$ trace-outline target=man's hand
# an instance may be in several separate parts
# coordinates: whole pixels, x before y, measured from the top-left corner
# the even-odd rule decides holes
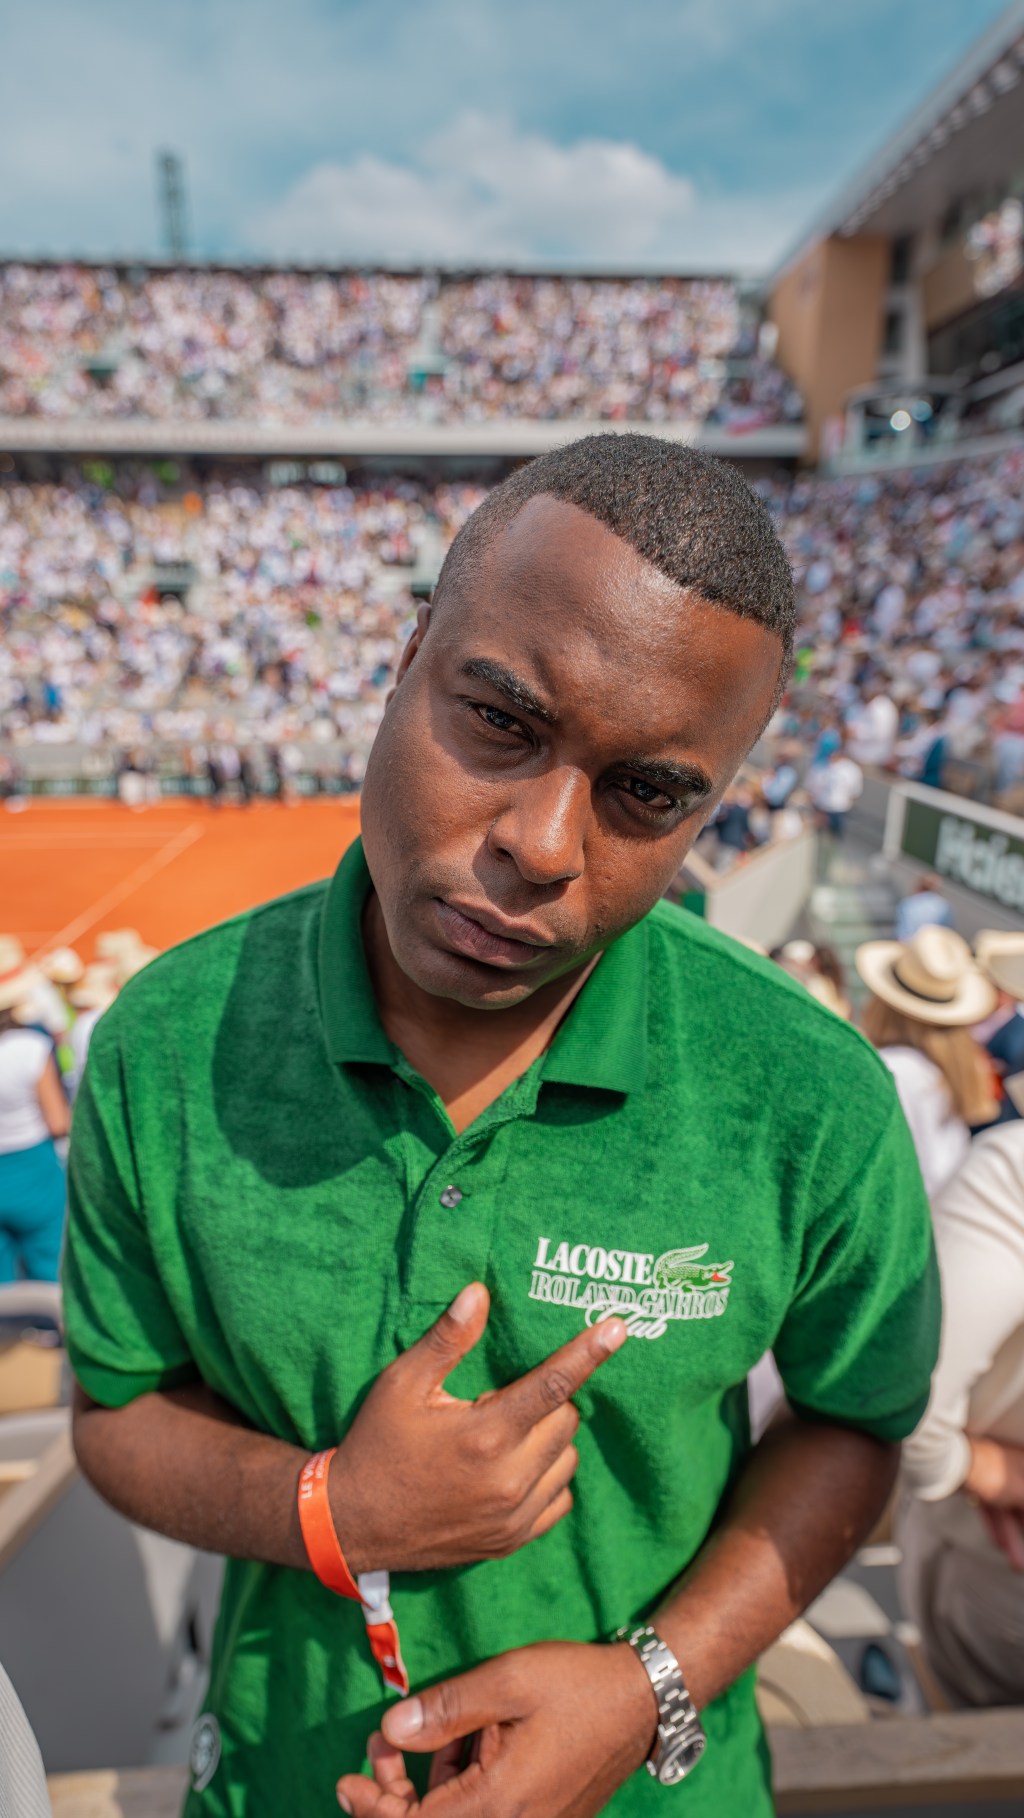
[[[367,1748],[375,1779],[349,1773],[338,1783],[339,1804],[356,1818],[427,1818],[526,1818],[593,1818],[650,1753],[657,1722],[656,1703],[644,1671],[628,1647],[551,1642],[515,1650],[390,1708]],[[402,1749],[433,1753],[429,1791],[421,1802],[406,1774]]]
[[[421,1340],[386,1368],[374,1384],[338,1450],[330,1470],[329,1493],[334,1521],[351,1570],[426,1570],[457,1566],[509,1554],[553,1527],[573,1507],[569,1486],[579,1459],[572,1441],[580,1419],[570,1399],[627,1337],[622,1319],[608,1319],[583,1332],[518,1381],[469,1403],[445,1393],[444,1379],[481,1337],[487,1322],[490,1299],[482,1283],[470,1284]]]
[[[1013,1570],[1024,1573],[1024,1448],[982,1437],[971,1439],[971,1463],[963,1487],[976,1499],[981,1517],[992,1541],[1002,1552]]]
[[[490,1300],[482,1284],[470,1284],[420,1341],[384,1370],[372,1387],[330,1467],[329,1494],[336,1527],[352,1571],[447,1568],[510,1553],[552,1527],[573,1505],[568,1486],[578,1463],[572,1440],[580,1420],[569,1399],[626,1339],[625,1321],[612,1318],[586,1330],[521,1379],[472,1403],[445,1393],[443,1379],[478,1341],[486,1326]],[[81,1470],[105,1498],[131,1519],[200,1549],[309,1570],[296,1500],[300,1475],[309,1455],[305,1449],[252,1430],[234,1409],[199,1382],[139,1397],[121,1409],[104,1408],[75,1388],[74,1441]]]

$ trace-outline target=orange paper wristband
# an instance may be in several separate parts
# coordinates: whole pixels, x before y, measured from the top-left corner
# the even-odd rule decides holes
[[[328,1588],[337,1594],[362,1603],[361,1593],[345,1559],[334,1525],[327,1492],[329,1468],[337,1447],[314,1454],[305,1464],[300,1476],[298,1494],[298,1508],[301,1530],[308,1557],[315,1575]]]

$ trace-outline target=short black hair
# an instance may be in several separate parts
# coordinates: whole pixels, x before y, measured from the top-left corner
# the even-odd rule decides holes
[[[490,493],[459,532],[447,553],[434,594],[438,596],[495,535],[504,530],[529,500],[545,494],[571,504],[598,520],[679,586],[767,628],[778,637],[784,650],[779,692],[789,674],[795,623],[794,588],[791,567],[768,510],[733,465],[699,450],[654,436],[613,432],[589,436],[547,452],[511,474]]]

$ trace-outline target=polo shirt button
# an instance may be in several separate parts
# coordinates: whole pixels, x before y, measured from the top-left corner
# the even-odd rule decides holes
[[[462,1191],[454,1184],[448,1184],[439,1196],[440,1204],[447,1209],[454,1209],[459,1205],[464,1196]]]

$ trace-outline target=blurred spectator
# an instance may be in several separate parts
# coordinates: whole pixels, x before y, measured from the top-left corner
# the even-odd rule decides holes
[[[52,1040],[39,1029],[25,1026],[39,981],[15,939],[0,936],[0,1283],[25,1278],[56,1282],[64,1217],[64,1177],[53,1139],[65,1137],[69,1127],[68,1105],[57,1069]]]
[[[861,795],[863,788],[863,774],[859,766],[845,751],[840,744],[830,749],[824,762],[814,764],[808,773],[807,786],[810,799],[819,817],[820,824],[836,839],[842,839],[847,815]]]
[[[914,1142],[928,1196],[936,1195],[965,1160],[970,1144],[970,1128],[990,1122],[997,1112],[987,1058],[969,1031],[996,1005],[996,991],[974,963],[968,944],[950,928],[924,926],[908,941],[873,941],[858,947],[855,958],[858,972],[872,994],[863,1013],[862,1028],[892,1073]]]
[[[846,991],[843,967],[834,949],[826,945],[817,946],[806,938],[793,938],[771,956],[819,1001],[844,1020],[851,1020],[852,1010]]]
[[[994,717],[994,744],[997,792],[1007,794],[1024,784],[1024,689],[1022,689],[1003,711]]]
[[[943,1289],[943,1330],[941,1352],[925,1420],[903,1448],[904,1495],[895,1533],[902,1551],[901,1590],[906,1612],[918,1626],[926,1659],[948,1700],[961,1707],[1024,1703],[1024,1123],[1018,1122],[979,1136],[962,1166],[933,1206],[934,1225]]]
[[[799,772],[797,761],[800,749],[787,744],[778,749],[773,766],[763,773],[761,779],[761,792],[766,805],[772,812],[784,810],[799,782]]]
[[[977,962],[998,992],[997,1010],[984,1027],[974,1032],[985,1047],[995,1069],[1003,1094],[999,1109],[999,1122],[1010,1122],[1024,1116],[1024,933],[984,930],[976,936],[975,951]]]
[[[858,763],[887,768],[893,757],[899,725],[899,710],[881,683],[876,683],[866,693],[859,705],[851,709],[848,719],[849,733],[849,748],[852,756]]]
[[[754,793],[744,781],[736,781],[726,790],[721,801],[708,822],[699,847],[701,851],[708,850],[714,864],[720,869],[729,867],[755,847],[759,842],[752,823]]]
[[[852,1016],[852,1007],[847,993],[844,968],[835,949],[828,945],[818,944],[814,949],[811,978],[808,987],[815,996],[836,1014],[845,1020],[850,1020]]]
[[[941,893],[941,880],[935,873],[924,873],[918,880],[912,892],[898,902],[896,912],[896,939],[906,943],[922,926],[933,925],[951,928],[955,925],[951,906]]]
[[[69,1039],[70,1030],[77,1018],[70,993],[83,976],[84,964],[76,951],[68,947],[62,947],[42,955],[36,962],[37,970],[58,996],[60,1004],[60,1026],[51,1029],[57,1045],[57,1063],[63,1082],[68,1090],[68,1079],[74,1065],[74,1058]]]
[[[24,805],[22,795],[23,782],[19,768],[13,756],[9,754],[0,753],[0,802],[6,809],[13,809]]]
[[[115,1000],[118,989],[117,970],[113,963],[100,961],[89,966],[71,991],[71,1001],[76,1014],[68,1038],[73,1062],[65,1077],[68,1093],[73,1103],[81,1083],[93,1031],[101,1015]]]

